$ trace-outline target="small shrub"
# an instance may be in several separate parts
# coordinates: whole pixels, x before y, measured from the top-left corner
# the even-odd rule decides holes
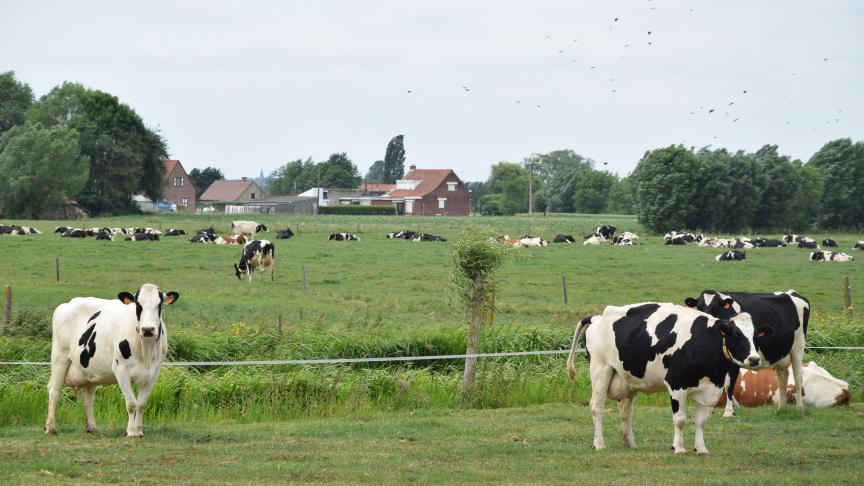
[[[6,333],[13,336],[29,337],[50,339],[52,335],[51,317],[47,312],[38,310],[23,309],[14,313]]]

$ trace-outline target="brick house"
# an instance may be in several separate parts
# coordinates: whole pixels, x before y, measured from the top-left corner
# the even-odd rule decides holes
[[[256,182],[252,179],[244,177],[239,180],[217,180],[213,182],[201,196],[201,201],[219,201],[235,203],[253,203],[265,198],[263,192]]]
[[[468,216],[470,211],[470,199],[468,189],[452,169],[418,169],[412,164],[409,171],[402,180],[397,181],[395,189],[386,193],[396,206],[397,213],[401,215],[430,216],[438,215],[445,216]]]
[[[183,166],[179,160],[164,160],[165,171],[164,184],[164,197],[165,201],[173,203],[177,205],[178,211],[185,208],[189,213],[194,213],[196,209],[196,190]]]

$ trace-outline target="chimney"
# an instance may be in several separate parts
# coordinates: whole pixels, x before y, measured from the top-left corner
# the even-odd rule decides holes
[[[416,169],[416,165],[413,164],[409,166],[409,171],[414,171]]]
[[[241,181],[243,182],[247,182],[248,180],[248,178],[246,177],[241,177]]]

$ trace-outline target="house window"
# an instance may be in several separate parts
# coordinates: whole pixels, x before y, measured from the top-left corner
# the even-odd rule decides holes
[[[459,182],[447,182],[448,190],[448,192],[454,192],[458,183]]]
[[[256,196],[257,195],[253,192],[250,197],[253,201],[254,200]]]
[[[411,200],[406,200],[405,203],[405,213],[413,214],[413,201]]]
[[[184,186],[184,182],[182,177],[173,177],[172,179],[172,183],[174,187],[182,187]]]
[[[188,198],[182,198],[181,200],[181,204],[185,206],[188,206]]]
[[[445,207],[446,198],[438,198],[438,208],[440,209],[444,209]]]

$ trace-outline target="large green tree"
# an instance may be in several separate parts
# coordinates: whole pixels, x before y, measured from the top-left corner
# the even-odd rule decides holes
[[[610,192],[616,183],[618,179],[615,175],[605,171],[590,170],[583,175],[578,180],[574,186],[573,197],[573,208],[575,212],[596,214],[606,212]]]
[[[196,190],[196,199],[200,197],[203,193],[211,184],[217,180],[224,180],[224,173],[218,168],[208,166],[202,170],[195,168],[189,173],[189,177]]]
[[[385,164],[383,160],[377,160],[370,166],[364,178],[365,182],[374,183],[384,183],[385,179]]]
[[[382,182],[391,184],[403,178],[404,174],[405,151],[404,146],[404,136],[400,134],[392,138],[388,144],[384,160],[384,165],[383,169],[384,175]]]
[[[632,176],[629,175],[616,181],[609,193],[609,197],[607,207],[607,212],[617,214],[636,214],[636,207],[633,180]]]
[[[777,145],[765,145],[753,155],[760,167],[761,175],[762,196],[759,207],[754,216],[754,227],[761,228],[774,228],[782,230],[791,230],[795,228],[796,215],[793,204],[801,188],[801,176],[795,163],[792,162],[788,156],[783,156],[779,154]]]
[[[88,157],[81,155],[78,142],[78,133],[74,130],[60,126],[45,128],[39,123],[14,126],[0,137],[0,213],[8,217],[38,219],[47,212],[60,206],[66,197],[74,196],[83,188],[88,176]]]
[[[573,208],[575,185],[583,175],[592,169],[594,165],[593,160],[580,155],[569,149],[551,151],[546,154],[535,154],[525,159],[525,164],[533,164],[536,172],[542,181],[545,189],[541,193],[548,210],[554,212],[573,212]]]
[[[702,166],[692,151],[681,145],[673,145],[668,147],[649,151],[643,156],[633,173],[636,190],[639,221],[648,228],[657,232],[687,228],[696,228],[700,227]]]
[[[24,123],[26,119],[26,113],[28,109],[32,104],[34,100],[34,96],[30,86],[17,80],[13,71],[0,73],[0,135],[13,127]]]
[[[821,201],[821,206],[824,222],[827,227],[859,227],[864,224],[864,142],[860,141],[855,143],[847,138],[830,141],[813,155],[807,165],[819,169],[824,185]]]
[[[348,157],[346,153],[335,153],[330,156],[328,160],[321,165],[321,181],[322,187],[337,188],[357,188],[361,181],[358,169]]]
[[[167,157],[167,149],[164,141],[158,133],[146,127],[141,119],[132,108],[120,102],[117,97],[100,91],[87,89],[77,83],[63,83],[44,96],[28,110],[28,121],[41,123],[46,126],[62,126],[78,131],[81,154],[89,158],[90,166],[88,182],[75,198],[95,214],[109,214],[136,211],[130,197],[137,193],[143,193],[154,200],[161,199],[163,192],[164,165],[162,161]]]

